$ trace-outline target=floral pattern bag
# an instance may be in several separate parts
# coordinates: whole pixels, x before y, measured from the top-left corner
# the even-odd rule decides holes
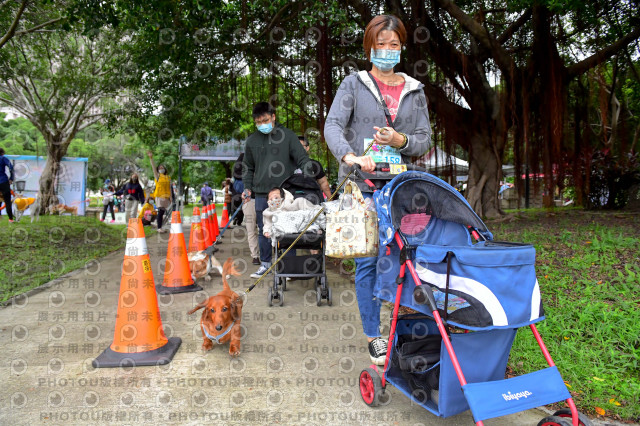
[[[378,223],[376,210],[368,210],[367,204],[358,186],[353,182],[348,180],[344,188],[344,193],[341,197],[339,210],[326,214],[326,243],[325,254],[330,257],[343,258],[374,257],[378,255]]]

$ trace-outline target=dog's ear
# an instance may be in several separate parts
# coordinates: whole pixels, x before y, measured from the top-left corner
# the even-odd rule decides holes
[[[243,304],[243,300],[241,297],[237,297],[231,301],[231,312],[233,320],[237,320],[240,317]]]
[[[202,302],[189,311],[188,310],[188,314],[192,314],[200,309],[201,309],[207,306],[207,304],[208,300],[206,300]]]

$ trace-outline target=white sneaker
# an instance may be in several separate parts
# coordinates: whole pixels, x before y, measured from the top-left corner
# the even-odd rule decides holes
[[[376,365],[380,366],[384,366],[388,348],[386,339],[379,337],[369,342],[368,347],[370,355],[371,362]]]
[[[263,276],[267,271],[270,268],[262,264],[260,267],[256,272],[250,275],[251,278],[259,278]]]

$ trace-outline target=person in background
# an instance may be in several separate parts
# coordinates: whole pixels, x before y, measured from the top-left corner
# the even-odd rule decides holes
[[[117,192],[116,195],[122,195],[125,203],[125,222],[128,224],[130,218],[135,218],[138,213],[138,208],[139,204],[143,204],[145,200],[145,195],[142,186],[140,185],[138,175],[134,173],[130,176],[130,180],[123,186],[122,190]]]
[[[9,159],[5,157],[5,152],[3,148],[0,148],[0,192],[3,198],[7,214],[9,219],[9,223],[13,223],[14,219],[12,210],[11,195],[11,185],[14,179],[14,169]],[[9,176],[7,176],[6,171],[7,167],[9,170]]]
[[[152,197],[147,197],[146,201],[143,205],[138,216],[141,219],[144,226],[150,226],[154,219],[156,219],[157,213],[154,207],[154,201]]]
[[[327,177],[322,166],[318,161],[311,159],[306,167],[310,169],[304,174],[314,177],[316,180],[326,198],[329,199],[332,193],[330,189]],[[310,149],[310,145],[304,136],[300,135],[299,134],[298,138],[308,155]]]
[[[115,188],[111,182],[111,180],[107,178],[104,183],[101,193],[103,197],[103,212],[102,217],[100,221],[104,222],[106,215],[108,209],[109,209],[112,217],[111,223],[115,223],[114,202],[115,192],[116,192]]]
[[[214,198],[213,191],[208,185],[208,182],[204,182],[202,187],[201,190],[201,198],[200,198],[203,206],[206,206],[212,203]]]
[[[229,217],[231,217],[232,213],[233,213],[231,209],[232,207],[231,202],[232,204],[232,185],[231,180],[230,178],[226,178],[223,182],[224,203],[226,205]]]
[[[267,194],[272,188],[280,185],[285,178],[292,175],[296,168],[303,170],[305,165],[309,160],[307,153],[302,147],[295,133],[276,121],[275,110],[272,105],[266,102],[258,102],[252,110],[252,117],[257,130],[246,138],[243,165],[243,182],[245,187],[243,199],[247,202],[255,195],[255,203],[256,219],[259,230],[259,244],[261,267],[250,277],[258,278],[265,274],[272,264],[271,241],[263,235],[263,213],[267,206]]]
[[[148,150],[148,154],[155,179],[155,186],[154,197],[158,212],[157,215],[157,226],[159,234],[168,232],[166,229],[162,229],[163,220],[166,210],[172,203],[172,192],[171,179],[167,173],[166,167],[160,163],[156,169],[152,152]]]
[[[339,87],[326,120],[324,135],[328,146],[340,165],[339,181],[346,177],[352,165],[358,164],[364,172],[370,173],[375,171],[376,162],[409,163],[412,156],[421,156],[431,145],[431,130],[423,84],[404,73],[395,73],[393,68],[400,62],[402,47],[407,42],[407,33],[403,24],[397,17],[390,15],[380,15],[373,18],[366,27],[363,38],[364,52],[372,64],[371,71],[360,71],[346,77]],[[378,365],[384,365],[387,349],[387,341],[380,335],[380,301],[373,292],[377,274],[376,268],[377,257],[356,258],[355,289],[364,333],[367,339],[371,362]],[[361,180],[350,176],[361,189],[366,199],[372,197],[372,190]],[[364,153],[371,143],[375,143],[375,148]]]

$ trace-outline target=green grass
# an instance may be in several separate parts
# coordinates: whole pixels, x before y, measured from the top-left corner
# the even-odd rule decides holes
[[[607,417],[627,421],[640,421],[640,251],[637,234],[640,226],[640,215],[629,213],[596,213],[562,209],[552,213],[533,211],[510,213],[509,219],[487,223],[496,240],[524,242],[535,244],[537,255],[536,268],[546,319],[539,324],[538,328],[580,410],[590,415],[603,414]],[[535,340],[527,327],[518,331],[509,362],[510,372],[517,375],[545,368],[546,363]]]
[[[24,216],[21,221],[10,224],[4,215],[0,222],[0,250],[2,257],[0,264],[0,301],[5,301],[13,296],[30,290],[73,270],[84,267],[88,261],[104,256],[115,250],[122,249],[126,242],[126,225],[106,225],[95,219],[67,216],[41,216],[39,221],[31,222],[29,216]],[[145,228],[145,232],[156,232],[150,228]]]

